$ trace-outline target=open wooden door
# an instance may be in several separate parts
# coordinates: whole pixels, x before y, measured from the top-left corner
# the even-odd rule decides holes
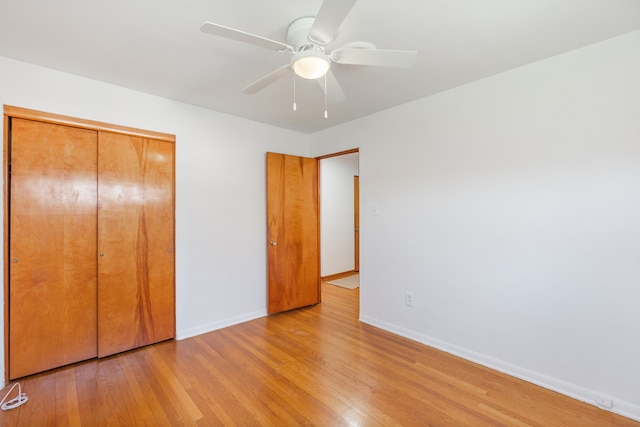
[[[320,299],[318,186],[318,163],[316,159],[267,152],[267,239],[268,257],[268,313],[271,314],[319,303]]]

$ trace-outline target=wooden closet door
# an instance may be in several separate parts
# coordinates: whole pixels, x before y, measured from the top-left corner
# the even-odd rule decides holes
[[[77,128],[14,118],[11,122],[9,219],[10,223],[9,254],[9,379],[16,378],[97,356],[96,289],[97,132]]]
[[[174,144],[162,141],[100,131],[98,147],[98,250],[98,356],[102,357],[119,352],[172,338],[175,334],[174,271]]]

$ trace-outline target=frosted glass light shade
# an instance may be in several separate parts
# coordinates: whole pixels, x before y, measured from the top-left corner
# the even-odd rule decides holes
[[[331,63],[329,58],[323,53],[315,51],[304,51],[296,54],[292,59],[292,67],[295,73],[299,76],[306,79],[316,79],[325,75],[329,71]]]

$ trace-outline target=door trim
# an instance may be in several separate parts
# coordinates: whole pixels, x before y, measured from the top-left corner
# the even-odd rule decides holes
[[[315,157],[316,160],[320,160],[329,158],[336,157],[348,154],[357,153],[359,153],[359,148],[355,148],[353,149],[345,150],[343,151],[330,154],[323,155],[321,156]]]
[[[8,105],[4,105],[5,127],[5,141],[7,138],[8,129],[6,125],[7,117],[19,118],[69,126],[92,130],[113,132],[145,138],[156,139],[175,143],[176,138],[175,135],[117,125],[91,120],[77,118],[18,107]]]

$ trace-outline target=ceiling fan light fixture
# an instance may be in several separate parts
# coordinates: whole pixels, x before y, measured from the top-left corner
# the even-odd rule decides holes
[[[299,76],[306,79],[316,79],[325,75],[329,70],[331,66],[331,61],[329,57],[322,52],[314,50],[297,52],[292,58],[291,62],[291,66],[295,73]]]

